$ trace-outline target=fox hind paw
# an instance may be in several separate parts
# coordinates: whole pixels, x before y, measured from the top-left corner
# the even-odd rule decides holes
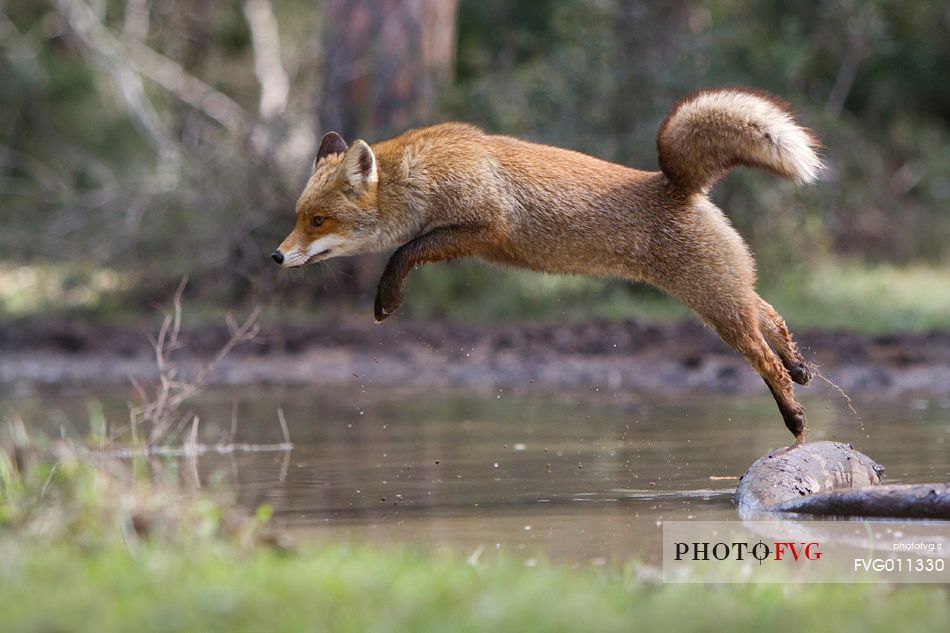
[[[791,379],[796,383],[800,385],[807,385],[810,381],[812,377],[811,372],[809,368],[804,361],[803,361],[798,364],[789,368],[788,369]]]
[[[807,425],[804,413],[800,410],[787,412],[783,411],[783,416],[786,426],[796,438],[796,443],[803,442],[807,432]]]

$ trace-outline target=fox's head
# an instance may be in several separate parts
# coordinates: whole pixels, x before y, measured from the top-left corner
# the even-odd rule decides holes
[[[271,257],[284,267],[296,267],[338,256],[363,254],[384,248],[377,204],[378,175],[375,155],[369,145],[361,140],[355,141],[350,148],[339,134],[332,131],[323,137],[309,180],[296,205],[296,224]]]

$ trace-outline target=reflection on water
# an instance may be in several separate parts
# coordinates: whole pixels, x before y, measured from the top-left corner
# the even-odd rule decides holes
[[[203,441],[215,442],[227,436],[236,410],[238,442],[281,442],[276,410],[283,408],[295,447],[291,452],[206,455],[194,468],[201,485],[228,486],[241,506],[272,505],[276,517],[302,540],[347,538],[485,553],[544,554],[557,559],[599,563],[635,558],[658,563],[660,544],[659,522],[668,519],[720,520],[736,518],[730,499],[737,477],[764,452],[790,440],[771,400],[704,396],[664,401],[592,392],[581,394],[543,392],[406,393],[373,389],[327,390],[294,388],[212,390],[197,403]],[[901,402],[857,403],[865,418],[860,422],[844,410],[817,402],[809,408],[813,439],[847,440],[886,466],[890,482],[941,481],[950,478],[946,444],[950,436],[950,403],[942,399],[912,399]],[[101,404],[110,420],[125,421],[130,390],[107,388],[102,390],[37,392],[27,389],[0,397],[0,415],[16,414],[49,432],[82,434],[91,397]]]

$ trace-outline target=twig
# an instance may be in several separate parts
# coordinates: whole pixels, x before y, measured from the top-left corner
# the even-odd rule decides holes
[[[197,435],[199,422],[199,416],[195,415],[192,419],[192,423],[191,430],[189,437],[185,445],[185,449],[190,449],[198,445],[197,439]]]
[[[230,430],[228,438],[228,442],[233,442],[236,436],[237,431],[238,417],[238,403],[236,399],[232,401],[232,410],[231,419]]]
[[[201,367],[189,381],[179,377],[180,371],[171,358],[171,354],[182,346],[180,339],[182,315],[182,297],[188,279],[183,279],[173,296],[173,311],[164,318],[156,338],[151,340],[159,375],[158,385],[153,396],[148,397],[144,389],[136,382],[132,382],[144,403],[131,409],[131,425],[136,436],[138,427],[146,422],[150,427],[146,446],[154,446],[178,436],[188,423],[192,423],[192,435],[188,445],[196,444],[197,418],[190,412],[182,416],[178,411],[186,401],[200,394],[206,387],[210,376],[236,345],[256,338],[259,331],[256,320],[260,312],[259,308],[255,308],[242,324],[229,319],[230,337],[210,361]],[[236,429],[236,421],[232,419],[232,434]]]
[[[284,413],[282,408],[278,407],[277,412],[278,419],[281,427],[285,444],[290,444],[290,436]]]
[[[206,444],[198,443],[191,446],[175,445],[167,445],[117,448],[109,450],[93,451],[96,455],[105,455],[118,458],[127,458],[156,456],[171,457],[200,456],[206,454],[228,455],[234,453],[280,452],[293,450],[294,445],[285,443],[267,444],[234,443],[226,444]]]

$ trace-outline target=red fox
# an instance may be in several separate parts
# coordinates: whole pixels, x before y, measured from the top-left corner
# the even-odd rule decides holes
[[[772,96],[744,89],[716,89],[697,92],[677,103],[658,129],[657,142],[661,172],[639,171],[572,151],[486,133],[468,124],[448,123],[417,129],[371,146],[359,139],[350,146],[334,131],[324,135],[307,184],[296,206],[296,226],[271,256],[284,267],[296,267],[330,258],[396,248],[379,282],[375,303],[377,323],[400,307],[406,275],[420,264],[473,256],[495,263],[551,273],[595,275],[650,283],[688,305],[762,376],[775,398],[786,425],[800,443],[807,427],[803,409],[795,400],[792,383],[807,384],[812,377],[781,316],[755,292],[755,264],[747,245],[708,196],[709,189],[737,164],[762,168],[799,183],[814,182],[822,168],[815,135],[795,122],[787,107]]]

